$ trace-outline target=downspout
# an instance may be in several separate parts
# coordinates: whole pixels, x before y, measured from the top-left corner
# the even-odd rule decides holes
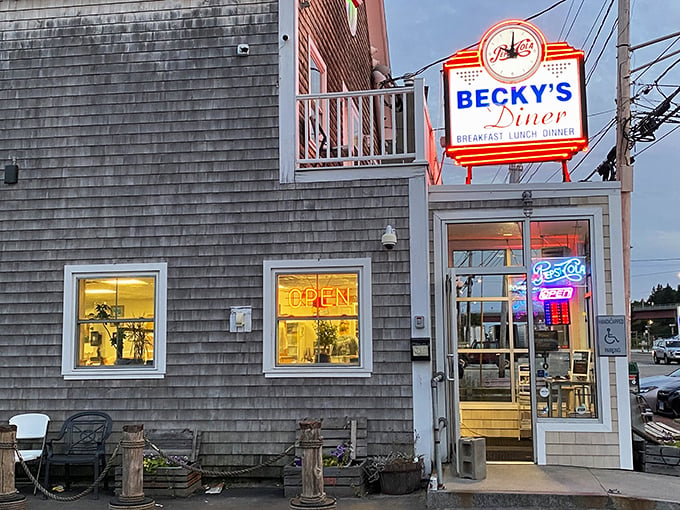
[[[442,477],[442,466],[440,452],[440,430],[448,425],[445,417],[437,417],[438,413],[437,405],[438,403],[438,383],[444,382],[445,374],[441,372],[436,372],[431,381],[432,416],[433,420],[434,451],[436,475],[436,485],[435,489],[443,488]]]

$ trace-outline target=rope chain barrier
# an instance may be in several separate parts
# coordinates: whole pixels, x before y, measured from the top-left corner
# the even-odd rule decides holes
[[[295,444],[290,445],[282,452],[276,455],[272,458],[264,462],[257,465],[237,470],[225,471],[217,471],[205,470],[192,465],[177,458],[170,456],[153,443],[145,436],[144,441],[161,457],[172,464],[182,467],[190,471],[200,473],[204,475],[218,478],[221,477],[232,477],[248,473],[273,464],[290,453],[297,445]]]
[[[82,498],[93,491],[105,478],[113,464],[118,454],[122,441],[117,444],[101,474],[99,476],[92,484],[83,491],[73,496],[60,496],[53,494],[47,489],[40,484],[40,483],[33,475],[23,459],[18,449],[16,444],[12,445],[18,457],[20,463],[24,471],[34,486],[45,496],[56,501],[65,502],[72,502]],[[0,446],[7,446],[7,444],[0,444]]]

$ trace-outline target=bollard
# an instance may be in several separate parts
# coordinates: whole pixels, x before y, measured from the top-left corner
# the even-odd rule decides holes
[[[301,470],[302,474],[302,493],[296,498],[291,499],[290,508],[294,510],[327,510],[336,508],[336,498],[327,497],[324,491],[322,451],[323,441],[321,434],[321,420],[300,422],[301,435],[299,445],[302,452],[301,458],[302,462]]]
[[[144,496],[143,489],[143,452],[144,446],[143,425],[128,425],[123,427],[121,444],[122,452],[122,484],[121,495],[109,503],[109,510],[150,510],[155,508],[155,501]]]
[[[16,425],[0,425],[0,510],[24,510],[26,507],[26,500],[25,496],[19,493],[15,486],[15,459]]]

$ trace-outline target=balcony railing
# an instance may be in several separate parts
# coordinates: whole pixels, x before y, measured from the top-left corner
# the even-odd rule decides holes
[[[389,88],[367,91],[358,91],[297,96],[297,105],[299,116],[297,170],[330,169],[399,165],[427,164],[431,183],[438,183],[438,167],[435,139],[426,106],[423,81],[419,79],[412,86]]]

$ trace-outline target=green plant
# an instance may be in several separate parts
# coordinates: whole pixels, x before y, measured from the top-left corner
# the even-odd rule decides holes
[[[329,321],[322,321],[324,320],[318,322],[317,327],[318,344],[323,352],[330,352],[337,339],[338,328]]]
[[[132,351],[133,359],[142,360],[147,349],[151,344],[146,331],[142,323],[138,322],[134,322],[132,323],[127,323],[126,328],[130,335],[130,339],[132,343]]]

